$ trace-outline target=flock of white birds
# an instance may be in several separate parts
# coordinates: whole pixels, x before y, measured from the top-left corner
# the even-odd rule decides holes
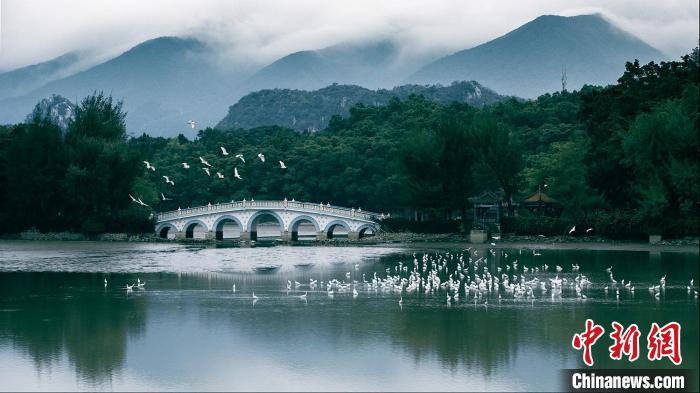
[[[356,298],[362,294],[391,294],[399,297],[398,304],[403,306],[403,296],[423,294],[427,297],[443,297],[448,306],[461,302],[488,305],[490,299],[516,299],[530,301],[546,298],[556,299],[569,298],[585,301],[592,298],[591,288],[598,287],[596,294],[603,298],[619,301],[620,297],[634,298],[636,287],[630,280],[615,280],[612,265],[605,270],[608,281],[592,283],[587,276],[579,272],[580,266],[574,263],[566,270],[560,265],[550,266],[545,263],[527,266],[516,259],[508,262],[509,254],[504,250],[488,249],[486,255],[479,256],[479,251],[470,247],[463,252],[425,253],[419,258],[414,252],[412,262],[401,262],[380,272],[374,272],[371,277],[359,273],[359,264],[354,264],[354,271],[346,272],[341,279],[333,278],[326,282],[312,278],[306,283],[287,280],[285,291],[305,292],[295,296],[306,301],[309,292],[324,293],[329,297],[346,294]],[[666,294],[666,274],[648,284],[649,295],[657,301]],[[497,252],[501,252],[501,259],[506,262],[504,267],[497,266],[495,271],[489,271],[489,258],[496,258]],[[688,295],[697,299],[699,293],[692,278],[686,287]],[[144,289],[145,283],[137,279],[136,283],[128,285],[123,289],[131,291],[135,288]],[[542,254],[535,250],[519,249],[519,255],[531,252],[534,258]],[[261,298],[252,292],[252,300],[256,302]],[[237,292],[234,283],[231,291]],[[104,287],[108,284],[105,278]]]
[[[381,272],[374,272],[370,278],[363,274],[358,278],[359,263],[354,265],[355,275],[352,271],[345,273],[344,280],[335,278],[325,282],[310,278],[308,283],[287,280],[286,291],[305,292],[297,297],[306,300],[309,291],[325,293],[330,297],[340,294],[352,294],[353,298],[366,294],[393,294],[399,296],[398,304],[403,306],[403,296],[422,295],[433,297],[444,297],[447,306],[463,302],[488,305],[489,299],[517,299],[529,301],[546,298],[556,299],[567,298],[585,301],[591,298],[594,293],[602,298],[619,300],[621,296],[633,299],[636,287],[630,280],[615,280],[612,266],[605,269],[609,281],[592,283],[587,276],[581,273],[579,264],[572,264],[566,271],[561,265],[521,265],[517,258],[508,263],[509,254],[504,250],[488,249],[486,255],[479,256],[479,252],[470,248],[463,252],[427,253],[419,257],[413,254],[413,260],[407,263],[402,262]],[[647,288],[650,296],[657,301],[666,294],[666,274],[651,283]],[[501,252],[501,258],[507,262],[504,267],[498,266],[495,272],[488,270],[489,258],[496,258],[497,252]],[[697,299],[698,293],[692,277],[686,287],[688,294]],[[519,254],[532,252],[533,258],[542,254],[534,250],[520,249]],[[253,302],[261,299],[253,293]],[[596,286],[598,291],[589,291]],[[236,292],[235,283],[231,289]]]
[[[213,167],[204,157],[200,156],[198,158],[201,165],[202,165],[201,170],[208,176],[212,176],[212,171]],[[145,207],[151,207],[139,197],[135,197],[129,193],[129,196],[132,202]],[[167,175],[161,175],[165,183],[171,186],[175,186],[175,182]],[[147,161],[143,161],[146,169],[155,172],[156,168],[154,165]],[[233,177],[238,180],[243,180],[239,172],[237,167],[234,166]],[[244,165],[246,161],[243,154],[237,154],[233,157],[241,161]],[[264,153],[258,153],[257,158],[263,163],[267,162]],[[222,156],[226,157],[230,155],[225,147],[221,146],[220,148]],[[182,169],[187,170],[191,169],[191,165],[187,162],[181,162]],[[219,179],[224,179],[225,175],[219,171],[217,171],[213,174]],[[286,164],[280,160],[278,162],[280,169],[287,169]],[[162,201],[173,200],[170,198],[166,197],[164,193],[160,192]],[[187,122],[194,128],[194,122]]]

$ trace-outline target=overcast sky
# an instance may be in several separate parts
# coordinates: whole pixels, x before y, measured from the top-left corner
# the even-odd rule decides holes
[[[267,63],[294,51],[320,48],[340,42],[382,38],[391,38],[406,45],[407,51],[445,53],[468,48],[499,36],[543,14],[571,15],[600,12],[624,29],[636,35],[673,58],[686,53],[698,44],[698,0],[540,0],[468,1],[402,0],[398,1],[354,0],[267,1],[178,0],[0,0],[0,71],[44,61],[73,50],[87,50],[96,55],[111,56],[147,39],[165,35],[195,36],[219,45],[229,55],[244,62]]]

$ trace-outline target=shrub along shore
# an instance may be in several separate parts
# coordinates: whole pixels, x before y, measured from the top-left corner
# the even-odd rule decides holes
[[[510,245],[527,246],[538,246],[554,248],[573,244],[594,249],[604,245],[636,245],[645,248],[654,249],[680,247],[686,252],[691,246],[700,251],[700,237],[688,237],[673,239],[665,239],[655,245],[636,240],[625,240],[613,239],[597,236],[520,236],[504,234],[499,240],[495,241],[498,247],[506,247]],[[49,241],[90,241],[113,242],[137,242],[199,244],[250,245],[250,243],[242,243],[235,239],[227,239],[222,241],[198,239],[163,239],[154,234],[145,233],[141,234],[113,233],[108,233],[93,235],[71,232],[50,232],[26,231],[21,233],[0,235],[0,240]],[[466,236],[458,233],[434,233],[390,232],[380,231],[377,235],[371,236],[355,241],[339,238],[340,239],[318,241],[314,240],[293,242],[297,245],[324,246],[360,245],[403,244],[424,244],[465,245],[469,244]],[[280,242],[262,241],[267,244]],[[490,240],[486,245],[491,246],[490,242],[495,240]]]

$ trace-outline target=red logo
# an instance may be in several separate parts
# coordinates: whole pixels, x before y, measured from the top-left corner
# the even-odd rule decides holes
[[[661,327],[656,323],[652,323],[652,327],[647,337],[648,345],[648,358],[650,361],[659,360],[667,356],[675,365],[681,364],[682,360],[680,349],[680,337],[681,327],[679,323],[675,322],[671,322]]]
[[[647,336],[648,359],[652,361],[661,360],[666,357],[676,365],[680,365],[682,361],[680,344],[681,325],[676,322],[671,322],[661,327],[656,323],[652,323],[651,328]],[[629,325],[626,329],[618,322],[612,322],[613,331],[608,335],[614,342],[609,348],[610,359],[621,360],[625,355],[628,361],[633,362],[639,358],[639,344],[640,330],[636,324]],[[572,341],[573,348],[577,350],[583,349],[583,361],[588,367],[594,364],[591,349],[605,332],[603,327],[595,324],[593,320],[587,318],[584,332],[574,334]]]
[[[604,333],[604,329],[602,326],[594,324],[593,320],[587,318],[586,323],[586,329],[583,333],[578,333],[573,336],[572,343],[573,348],[579,350],[583,348],[583,359],[586,365],[591,366],[595,363],[594,362],[592,357],[591,348]]]
[[[625,331],[622,325],[616,322],[612,322],[613,332],[611,332],[610,337],[614,340],[614,344],[609,347],[610,357],[615,360],[620,360],[623,354],[628,356],[628,361],[633,362],[639,358],[639,339],[640,333],[637,324],[631,324]]]

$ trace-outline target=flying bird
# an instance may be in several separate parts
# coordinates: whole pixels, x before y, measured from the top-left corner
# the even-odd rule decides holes
[[[172,200],[171,198],[166,198],[162,192],[161,191],[161,196],[163,201]]]
[[[153,171],[155,171],[155,167],[152,165],[147,161],[142,161],[145,163],[147,171],[149,169]]]
[[[264,154],[260,153],[256,156],[262,161],[260,162],[265,162],[265,158]]]
[[[207,165],[205,166],[211,167],[212,165],[207,162],[204,158],[200,156],[199,158],[202,164]]]
[[[202,168],[202,169],[208,176],[212,176],[210,174],[209,168]]]
[[[279,161],[279,164],[281,169],[285,169],[287,168],[283,161]]]
[[[242,179],[237,170],[237,168],[234,168],[234,177],[237,179],[242,180]]]
[[[586,231],[586,233],[589,233],[594,230],[593,229],[592,226],[590,229],[589,227]]]
[[[191,129],[194,129],[196,125],[196,122],[192,120],[188,120],[187,123],[189,126],[190,124]]]
[[[222,153],[224,156],[228,156],[229,154],[226,149],[222,146],[220,148],[222,152]]]
[[[568,233],[570,235],[575,232],[576,228],[576,226],[573,226]]]
[[[221,179],[225,178],[224,177],[224,175],[219,172],[216,172],[216,176]]]
[[[244,154],[238,154],[234,156],[239,159],[244,163],[245,163],[245,159],[243,155]]]
[[[190,167],[190,165],[188,163],[184,162],[183,161],[182,165],[184,169],[189,169]]]
[[[135,198],[130,194],[129,195],[130,199],[131,197],[132,202],[138,203],[138,200]]]
[[[143,206],[150,207],[150,206],[142,201],[141,198],[138,198],[137,202],[141,205]]]
[[[161,176],[165,179],[165,182],[174,186],[175,185],[174,181],[170,180],[169,177],[164,175],[165,176]]]

